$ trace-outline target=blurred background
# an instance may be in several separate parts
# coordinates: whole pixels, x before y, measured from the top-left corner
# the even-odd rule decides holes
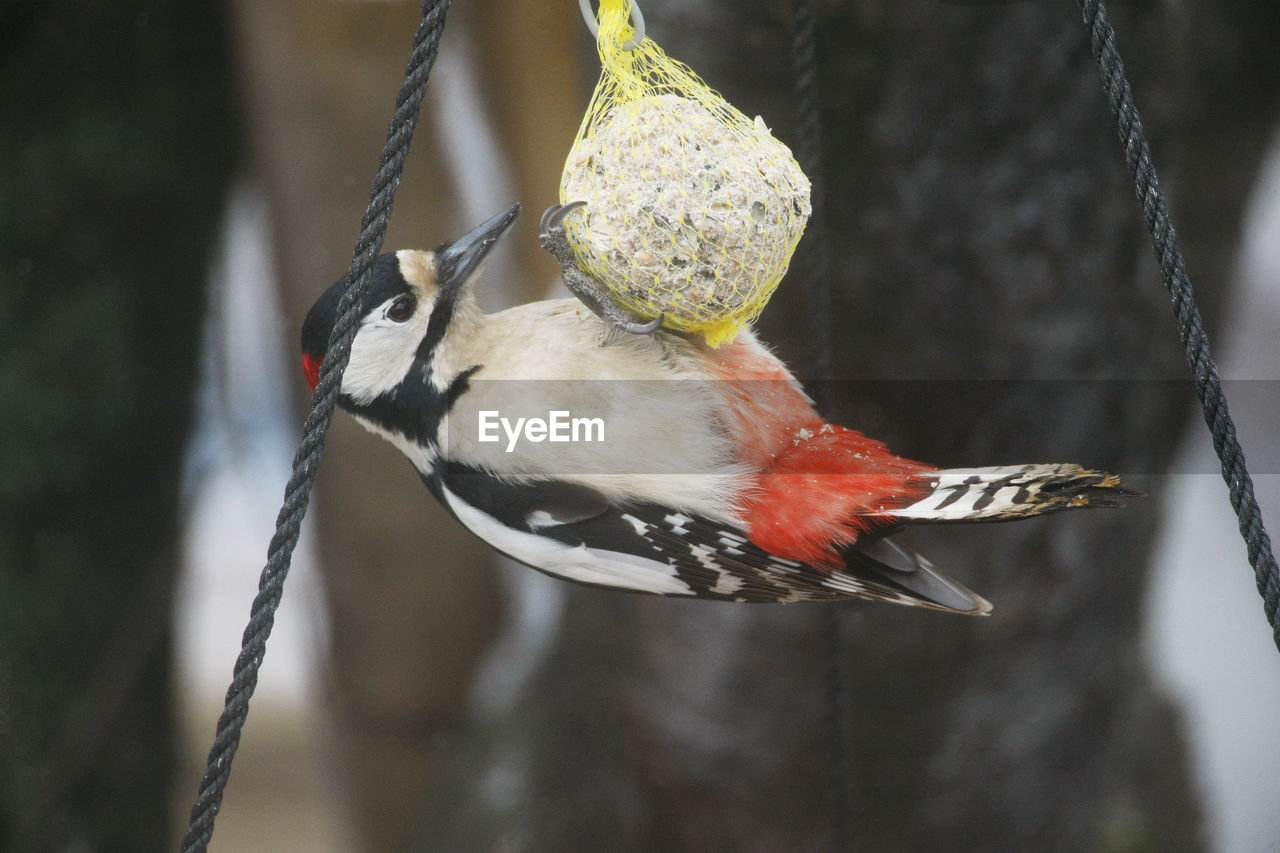
[[[746,607],[661,600],[570,586],[498,560],[443,514],[396,451],[337,416],[212,846],[213,850],[1279,850],[1280,666],[1194,396],[1075,3],[815,0],[832,315],[814,317],[799,281],[815,267],[812,229],[760,329],[803,378],[828,354],[835,368],[823,394],[831,414],[914,456],[950,466],[1065,459],[1122,472],[1151,497],[1128,510],[917,535],[916,546],[997,604],[990,619],[970,620],[877,605]],[[13,2],[0,10],[0,453],[0,850],[172,850],[187,821],[269,540],[306,403],[295,351],[301,319],[317,294],[346,271],[421,5],[374,0]],[[1241,0],[1128,0],[1110,10],[1268,522],[1280,526],[1280,141],[1280,9]],[[488,309],[563,292],[534,235],[538,211],[556,200],[559,172],[597,73],[593,47],[574,2],[462,0],[452,8],[385,246],[431,248],[517,199],[526,213],[488,268]],[[643,0],[649,36],[797,148],[790,6],[769,0]]]

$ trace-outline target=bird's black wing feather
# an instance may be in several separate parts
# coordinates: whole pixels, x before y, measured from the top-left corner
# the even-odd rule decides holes
[[[613,507],[601,492],[584,485],[560,481],[509,482],[472,468],[452,463],[440,473],[449,492],[512,529],[546,537],[573,549],[581,545],[600,555],[619,554],[668,566],[694,597],[743,602],[780,602],[866,598],[963,613],[983,613],[991,608],[983,599],[938,572],[930,563],[903,546],[884,537],[868,539],[848,551],[844,568],[832,571],[777,557],[753,544],[735,528],[648,502]],[[432,489],[440,496],[439,484]]]

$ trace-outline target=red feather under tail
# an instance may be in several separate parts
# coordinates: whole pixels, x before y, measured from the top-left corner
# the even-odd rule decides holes
[[[752,542],[774,555],[836,570],[844,564],[842,551],[855,542],[859,535],[887,520],[867,518],[869,514],[897,508],[921,499],[929,491],[928,476],[937,468],[893,455],[885,445],[849,428],[828,424],[814,411],[811,400],[781,362],[748,332],[741,335],[731,344],[708,355],[709,366],[725,403],[740,460],[761,470],[757,486],[745,500],[741,512]]]
[[[818,421],[797,431],[790,449],[760,475],[759,488],[749,499],[744,514],[752,542],[775,555],[821,567],[839,568],[844,562],[842,553],[861,535],[881,523],[867,516],[910,504],[929,492],[928,477],[936,468],[891,454],[885,445],[851,429]]]

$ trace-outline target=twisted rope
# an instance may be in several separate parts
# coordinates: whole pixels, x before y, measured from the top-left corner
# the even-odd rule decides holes
[[[219,811],[259,672],[307,507],[353,340],[356,334],[360,303],[369,286],[372,264],[382,247],[395,196],[415,128],[451,0],[426,0],[371,193],[346,279],[347,286],[337,308],[338,317],[332,333],[285,495],[242,643],[200,787],[182,843],[183,852],[205,851],[213,833],[214,821]]]
[[[790,0],[791,62],[793,81],[796,158],[810,179],[812,215],[806,229],[806,243],[797,272],[803,289],[813,377],[818,383],[809,386],[819,411],[829,410],[829,390],[834,358],[831,323],[832,309],[826,232],[825,181],[822,148],[821,93],[817,47],[816,17],[813,0]],[[834,604],[823,609],[822,635],[826,654],[826,724],[831,733],[828,795],[836,851],[853,849],[849,823],[852,769],[845,722],[847,673],[843,649],[843,610]]]
[[[814,391],[820,396],[826,393],[824,386],[831,377],[833,357],[832,331],[830,322],[832,302],[828,272],[829,266],[826,236],[825,184],[822,151],[822,130],[816,25],[813,0],[791,0],[792,32],[791,57],[795,100],[795,157],[810,178],[812,215],[805,230],[807,238],[800,275],[806,304],[805,316],[811,318],[806,331],[811,341],[813,377],[821,381]],[[820,409],[826,401],[818,400]]]
[[[1169,293],[1197,393],[1237,518],[1276,645],[1280,650],[1280,574],[1261,515],[1235,427],[1231,417],[1175,233],[1141,125],[1141,121],[1102,0],[1081,0],[1081,10],[1112,112],[1116,115],[1118,132],[1166,288]]]

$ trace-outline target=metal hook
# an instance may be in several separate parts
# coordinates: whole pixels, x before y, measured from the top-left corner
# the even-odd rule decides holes
[[[622,50],[631,51],[638,47],[645,38],[645,22],[638,4],[632,0],[631,5],[631,20],[633,28],[633,38],[622,45]],[[599,30],[597,18],[591,9],[590,0],[579,0],[580,9],[593,38],[599,39]]]

